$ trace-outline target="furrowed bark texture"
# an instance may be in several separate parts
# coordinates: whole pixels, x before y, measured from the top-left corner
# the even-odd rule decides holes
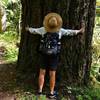
[[[95,0],[21,0],[22,6],[22,24],[21,41],[20,45],[19,52],[17,67],[16,69],[17,69],[19,79],[27,81],[32,81],[34,84],[38,77],[39,66],[41,66],[41,58],[37,50],[39,43],[41,37],[38,35],[33,35],[25,31],[25,28],[28,24],[30,27],[40,27],[44,24],[42,24],[44,16],[48,13],[51,12],[55,12],[60,14],[63,20],[63,26],[64,28],[73,29],[80,29],[82,21],[84,21],[86,26],[85,32],[83,35],[79,35],[71,37],[72,36],[66,36],[62,38],[62,47],[60,60],[57,72],[57,76],[59,76],[60,77],[62,81],[64,81],[68,84],[87,84],[89,80],[90,69],[91,65],[92,58],[91,47],[92,38],[94,25],[95,11]]]

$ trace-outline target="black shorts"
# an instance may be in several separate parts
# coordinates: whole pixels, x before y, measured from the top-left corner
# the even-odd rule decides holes
[[[39,68],[44,69],[48,69],[54,71],[56,71],[58,64],[59,56],[57,55],[42,55],[42,60],[41,58],[42,62],[41,67]]]

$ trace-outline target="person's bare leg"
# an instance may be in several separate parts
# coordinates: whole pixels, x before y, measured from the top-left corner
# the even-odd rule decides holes
[[[44,83],[45,71],[46,73],[45,69],[40,69],[39,78],[38,83],[39,81],[39,91],[37,92],[42,92],[43,87]]]
[[[50,77],[50,93],[53,94],[54,92],[55,83],[56,75],[56,71],[49,71]]]

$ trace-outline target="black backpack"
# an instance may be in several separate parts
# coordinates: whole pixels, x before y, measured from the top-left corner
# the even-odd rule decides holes
[[[46,35],[45,33],[40,42],[39,51],[43,54],[52,55],[56,55],[60,53],[61,47],[61,43],[59,38],[59,34],[57,33],[51,33],[47,32]]]

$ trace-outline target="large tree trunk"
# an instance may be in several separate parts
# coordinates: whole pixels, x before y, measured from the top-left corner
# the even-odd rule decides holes
[[[41,27],[42,25],[43,19],[46,14],[50,12],[55,12],[60,14],[63,20],[63,26],[64,28],[75,29],[80,29],[81,27],[81,22],[84,21],[86,26],[86,30],[84,34],[71,37],[63,37],[62,40],[62,48],[60,60],[57,72],[57,76],[59,76],[60,74],[61,79],[69,84],[84,84],[88,83],[89,79],[90,70],[92,58],[91,47],[92,38],[93,32],[94,23],[95,13],[95,0],[42,0],[21,0],[22,6],[22,24],[21,41],[20,45],[19,52],[17,67],[18,76],[19,80],[23,80],[23,78],[26,82],[32,79],[33,83],[36,81],[37,81],[37,74],[39,70],[39,66],[41,66],[41,58],[38,52],[37,53],[37,48],[39,43],[40,37],[39,35],[32,35],[25,31],[25,27],[28,25],[31,27]]]

